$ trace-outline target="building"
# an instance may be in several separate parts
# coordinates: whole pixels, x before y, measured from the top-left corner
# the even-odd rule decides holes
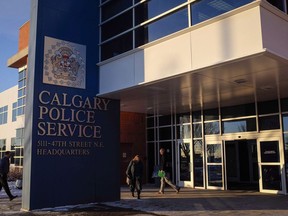
[[[159,160],[158,152],[161,147],[166,148],[169,158],[171,178],[180,186],[207,189],[255,189],[263,192],[287,194],[288,187],[287,154],[288,94],[287,90],[288,74],[288,46],[287,40],[288,30],[287,1],[245,0],[176,0],[170,1],[110,0],[101,0],[100,5],[100,59],[97,63],[100,71],[98,96],[120,100],[123,120],[121,124],[121,142],[122,150],[121,157],[126,158],[128,150],[137,142],[138,150],[145,151],[147,170],[147,181],[153,183],[152,173]],[[26,54],[14,56],[7,62],[10,67],[22,68],[22,64],[15,66]],[[139,134],[146,134],[146,143],[138,140]],[[133,126],[141,121],[138,130]],[[147,122],[141,122],[145,114]]]
[[[170,156],[172,178],[178,185],[197,188],[212,189],[254,188],[262,192],[287,194],[287,105],[287,83],[288,55],[287,38],[288,30],[287,1],[218,0],[132,1],[103,1],[100,5],[101,12],[100,35],[101,58],[98,64],[100,68],[100,96],[121,100],[121,110],[147,114],[147,144],[149,177],[158,161],[158,149],[165,146]]]

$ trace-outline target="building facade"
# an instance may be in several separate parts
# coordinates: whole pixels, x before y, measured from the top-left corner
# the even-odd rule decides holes
[[[264,192],[287,194],[287,182],[287,87],[288,51],[287,40],[288,28],[287,1],[219,0],[209,1],[205,0],[141,1],[107,1],[103,0],[100,4],[101,15],[100,60],[98,64],[100,68],[100,89],[99,96],[120,99],[122,111],[146,113],[147,130],[148,176],[152,176],[153,168],[158,162],[158,152],[161,147],[165,147],[170,157],[170,172],[173,180],[179,185],[196,188],[215,189],[254,189]]]
[[[184,187],[211,189],[254,189],[263,192],[287,194],[288,186],[288,140],[288,47],[287,43],[288,27],[288,4],[286,0],[271,1],[261,0],[173,0],[169,1],[151,0],[100,0],[98,9],[100,16],[100,57],[97,63],[99,70],[99,96],[114,99],[119,99],[121,103],[121,143],[122,173],[131,155],[142,152],[147,166],[146,177],[148,182],[153,183],[152,173],[159,161],[158,151],[162,147],[166,148],[169,159],[170,174],[173,181]],[[27,64],[28,49],[21,50],[7,62],[10,67],[21,68]],[[17,108],[25,107],[25,91],[19,75]]]

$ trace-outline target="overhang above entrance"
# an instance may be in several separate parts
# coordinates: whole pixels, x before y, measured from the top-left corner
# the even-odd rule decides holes
[[[172,112],[181,113],[191,110],[199,110],[202,106],[205,109],[214,108],[219,106],[230,106],[240,104],[250,103],[255,101],[263,101],[277,99],[279,95],[281,98],[288,97],[288,93],[287,89],[288,83],[288,61],[266,51],[259,54],[217,65],[196,71],[191,71],[184,74],[167,79],[152,83],[143,84],[138,86],[120,91],[102,95],[100,96],[121,99],[121,110],[130,112],[151,113],[168,114]]]

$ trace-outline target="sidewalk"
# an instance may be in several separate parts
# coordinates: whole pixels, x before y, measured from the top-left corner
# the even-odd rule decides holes
[[[127,215],[132,216],[156,215],[179,216],[198,215],[202,216],[207,215],[249,215],[253,216],[264,215],[276,215],[280,216],[288,215],[288,196],[265,194],[253,191],[227,191],[201,190],[186,188],[182,188],[177,195],[172,189],[168,188],[165,190],[165,194],[161,195],[157,194],[158,188],[151,186],[144,185],[140,201],[136,198],[132,197],[127,187],[121,188],[121,200],[114,202],[99,203],[75,206],[68,206],[59,208],[47,209],[43,211],[21,212],[21,190],[17,195],[20,196],[10,202],[5,193],[1,190],[0,197],[0,215],[15,215],[32,216],[40,215],[44,216],[57,215],[83,216],[90,215],[113,216],[122,216]]]

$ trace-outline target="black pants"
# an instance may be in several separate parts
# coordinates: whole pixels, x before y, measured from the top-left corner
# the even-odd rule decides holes
[[[0,174],[0,192],[2,188],[3,187],[6,193],[9,197],[11,199],[13,196],[10,191],[7,180],[7,175],[5,174]]]
[[[142,178],[140,177],[135,177],[131,179],[130,190],[132,192],[136,191],[135,190],[136,188],[137,194],[141,194],[140,193],[142,189]]]

